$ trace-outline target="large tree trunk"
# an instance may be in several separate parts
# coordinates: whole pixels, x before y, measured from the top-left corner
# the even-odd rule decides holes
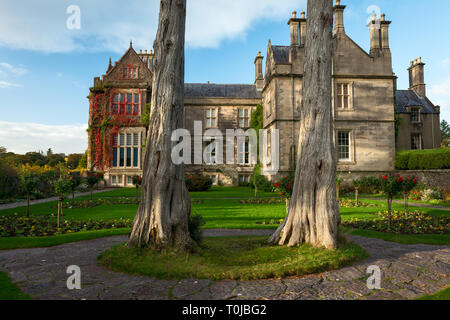
[[[148,246],[155,249],[161,249],[174,247],[187,250],[191,249],[193,243],[188,230],[188,223],[191,207],[189,194],[184,179],[184,165],[174,165],[171,158],[171,151],[174,144],[171,140],[172,131],[181,128],[183,124],[184,102],[184,53],[186,10],[186,0],[161,0],[158,31],[154,44],[155,54],[155,71],[153,81],[151,106],[148,137],[143,172],[143,183],[141,189],[141,202],[134,223],[128,245],[142,247]]]
[[[283,245],[295,246],[304,243],[309,243],[317,247],[337,248],[338,225],[340,220],[336,189],[336,158],[332,132],[331,88],[332,82],[332,29],[333,17],[332,12],[333,0],[308,0],[308,20],[304,67],[303,88],[303,103],[301,109],[301,119],[297,165],[294,190],[286,220],[274,234],[269,241]]]

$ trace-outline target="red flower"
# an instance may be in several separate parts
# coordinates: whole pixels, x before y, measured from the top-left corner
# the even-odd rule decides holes
[[[287,187],[287,189],[290,189],[291,188],[289,184]]]
[[[414,178],[413,183],[416,183],[416,179],[415,180]]]
[[[286,179],[289,179],[289,176],[286,176]]]
[[[390,180],[384,175],[381,177],[386,180]]]
[[[277,188],[280,186],[278,185],[280,184],[276,183],[273,185]]]
[[[400,176],[398,180],[398,184],[399,183],[403,182],[403,178]]]
[[[281,197],[283,194],[284,193],[280,193]]]

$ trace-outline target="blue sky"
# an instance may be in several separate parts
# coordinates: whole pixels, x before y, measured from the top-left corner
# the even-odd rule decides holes
[[[131,3],[115,0],[98,0],[94,2],[86,0],[42,0],[38,2],[29,0],[0,0],[0,124],[0,145],[19,153],[35,150],[46,150],[50,147],[56,152],[83,152],[87,145],[85,129],[88,118],[88,103],[87,96],[94,77],[104,75],[110,55],[114,61],[119,59],[132,39],[135,49],[150,49],[156,32],[159,0],[136,0]],[[301,11],[306,9],[306,0],[285,0],[281,1],[265,0],[188,0],[186,67],[186,82],[243,83],[252,83],[254,75],[253,61],[258,50],[265,54],[269,38],[274,44],[289,45],[289,29],[286,23],[293,10]],[[365,50],[369,50],[369,32],[365,25],[371,14],[367,9],[375,5],[391,20],[390,37],[394,71],[399,78],[398,85],[400,89],[408,89],[407,68],[411,60],[421,56],[426,65],[426,79],[428,95],[435,104],[441,105],[441,118],[450,122],[450,28],[450,0],[421,1],[417,0],[342,0],[342,4],[347,5],[345,13],[345,31]],[[66,21],[70,15],[65,10],[73,4],[81,8],[81,30],[67,30]]]

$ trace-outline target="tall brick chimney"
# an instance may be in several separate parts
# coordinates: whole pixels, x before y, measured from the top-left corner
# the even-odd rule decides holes
[[[263,68],[263,61],[264,57],[261,54],[261,52],[258,52],[254,62],[255,64],[255,83],[257,90],[262,90],[264,85]]]
[[[372,16],[372,20],[369,24],[370,34],[370,53],[371,55],[377,52],[381,49],[381,20],[377,17],[375,13]]]
[[[391,21],[387,21],[386,19],[386,15],[382,13],[381,18],[380,25],[381,29],[380,33],[381,41],[381,48],[384,49],[388,49],[390,48],[389,41],[389,26],[391,23]]]
[[[424,69],[425,63],[422,62],[421,57],[418,58],[413,61],[411,61],[411,65],[408,69],[409,73],[410,88],[409,89],[414,91],[420,96],[425,97],[426,95],[426,85],[424,79]]]
[[[300,46],[305,46],[306,41],[307,23],[306,15],[304,11],[301,12],[300,27]]]

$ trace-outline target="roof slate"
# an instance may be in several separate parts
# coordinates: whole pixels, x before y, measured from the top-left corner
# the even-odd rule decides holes
[[[422,113],[426,113],[431,114],[437,113],[433,105],[427,98],[421,97],[411,90],[397,90],[395,94],[396,108],[396,112],[401,113],[408,113],[407,107],[417,106],[418,107],[423,107]]]
[[[186,83],[184,92],[186,97],[190,97],[192,98],[197,97],[233,98],[260,99],[262,98],[261,93],[257,90],[255,85],[231,84],[210,84],[190,83]]]

